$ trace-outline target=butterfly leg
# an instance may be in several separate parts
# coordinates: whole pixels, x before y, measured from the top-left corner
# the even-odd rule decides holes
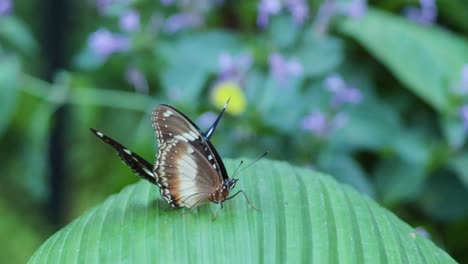
[[[251,207],[257,211],[261,212],[262,211],[258,209],[254,206],[253,205],[250,201],[247,196],[243,190],[239,190],[239,191],[235,193],[235,194],[230,197],[226,198],[226,200],[229,200],[233,198],[239,194],[240,193],[242,193],[244,196],[246,200],[250,207]]]
[[[229,98],[226,103],[224,107],[213,124],[211,126],[204,134],[204,138],[207,140],[209,140],[214,132],[220,120],[228,105],[230,100],[230,98]]]

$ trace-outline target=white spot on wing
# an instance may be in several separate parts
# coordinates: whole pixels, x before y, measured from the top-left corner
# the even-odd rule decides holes
[[[197,137],[193,132],[186,132],[188,133],[184,133],[180,136],[182,136],[188,140],[193,141],[195,141]]]
[[[181,135],[177,135],[173,138],[175,138],[182,141],[187,142],[188,142],[188,139],[185,137]]]
[[[146,173],[152,177],[154,177],[154,175],[151,171],[144,167],[143,168],[143,169],[145,172]]]
[[[197,132],[191,131],[189,132],[191,136],[195,138],[195,139],[198,138],[198,134],[196,133]]]
[[[164,118],[165,117],[168,117],[172,115],[173,114],[172,111],[168,110],[167,111],[163,113]]]
[[[104,136],[103,133],[102,133],[98,131],[96,131],[96,133],[99,137],[103,137]]]

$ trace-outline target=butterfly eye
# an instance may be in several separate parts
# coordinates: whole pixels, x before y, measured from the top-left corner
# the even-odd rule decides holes
[[[239,179],[237,179],[231,178],[233,179],[229,179],[227,183],[229,188],[229,189],[233,189],[235,186],[238,180]]]

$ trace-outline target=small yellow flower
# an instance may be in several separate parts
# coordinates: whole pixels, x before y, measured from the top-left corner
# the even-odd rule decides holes
[[[211,99],[213,103],[217,108],[222,109],[229,98],[231,98],[229,105],[225,111],[233,115],[239,115],[245,111],[247,102],[244,94],[242,89],[238,83],[234,81],[222,81],[217,83],[214,87],[211,95]]]

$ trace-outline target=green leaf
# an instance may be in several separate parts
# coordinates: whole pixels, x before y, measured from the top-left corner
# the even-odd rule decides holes
[[[421,206],[427,215],[432,219],[448,222],[467,218],[468,214],[468,203],[464,202],[468,196],[468,190],[460,180],[459,178],[446,171],[440,171],[427,180],[425,187],[420,197],[420,208]]]
[[[344,54],[343,43],[340,39],[331,37],[318,37],[312,34],[306,34],[304,37],[297,50],[292,54],[291,58],[296,58],[302,63],[304,75],[314,77],[325,75],[335,70],[342,63]]]
[[[285,49],[291,47],[299,37],[300,29],[294,21],[292,16],[288,15],[280,15],[272,18],[270,26],[268,28],[268,33],[271,40],[276,44],[279,49]]]
[[[328,173],[332,175],[342,183],[346,183],[352,186],[361,192],[370,196],[374,196],[374,190],[372,185],[368,179],[368,177],[357,162],[353,158],[348,155],[343,154],[336,151],[322,151],[319,158],[318,163],[319,167]]]
[[[256,70],[251,70],[247,76],[245,83],[245,93],[251,109],[250,112],[255,112],[259,114],[264,124],[279,131],[287,133],[297,133],[297,122],[303,114],[310,106],[310,101],[303,100],[305,97],[300,90],[302,79],[292,75],[285,83],[280,83],[270,75],[267,75]],[[288,108],[288,112],[283,110]]]
[[[327,176],[304,169],[293,167],[285,163],[264,160],[251,167],[239,181],[237,188],[245,191],[251,200],[262,212],[257,212],[249,207],[243,197],[239,196],[227,202],[215,221],[211,220],[216,205],[202,205],[197,213],[182,214],[181,210],[170,210],[160,198],[156,187],[144,181],[128,187],[88,212],[49,238],[30,259],[30,263],[118,263],[122,262],[139,263],[344,263],[456,263],[451,257],[428,240],[420,236],[409,226],[371,200],[348,187],[340,185]],[[228,171],[232,171],[239,162],[227,161]]]
[[[444,136],[449,146],[455,149],[462,147],[466,140],[466,138],[464,126],[462,120],[457,116],[458,117],[449,116],[451,117],[447,117],[441,118],[439,119],[440,125],[444,134]]]
[[[192,64],[179,63],[170,66],[170,67],[162,71],[161,79],[166,95],[172,100],[177,102],[188,103],[192,102],[197,100],[202,91],[204,84],[207,79],[207,72],[200,68],[196,67]]]
[[[417,166],[424,167],[428,163],[434,143],[434,139],[429,137],[424,133],[415,129],[406,128],[406,129],[398,131],[393,131],[394,135],[391,145],[394,151],[403,159],[411,163],[416,164],[420,164]]]
[[[459,80],[461,67],[468,61],[468,43],[465,39],[436,27],[422,27],[403,18],[384,12],[370,9],[362,19],[346,19],[337,25],[341,32],[355,39],[380,61],[404,84],[416,94],[439,111],[444,112],[450,110],[449,86]]]
[[[218,70],[219,60],[219,55],[224,52],[233,53],[236,55],[240,51],[241,43],[239,36],[231,32],[227,31],[214,30],[205,32],[185,34],[179,37],[178,39],[165,42],[158,42],[158,44],[155,48],[155,53],[170,64],[190,64],[191,67],[201,69],[208,72],[215,72]]]
[[[333,140],[335,144],[350,145],[356,148],[364,148],[374,150],[378,150],[389,146],[394,139],[396,130],[397,132],[400,128],[400,122],[397,113],[387,104],[383,102],[366,98],[362,104],[352,109],[349,114],[349,120],[342,129],[336,132],[336,136]]]
[[[17,59],[12,57],[0,57],[0,104],[2,109],[0,112],[0,138],[8,126],[11,118],[15,110],[19,80],[20,65]]]
[[[301,101],[301,95],[299,90],[300,86],[298,85],[299,79],[291,77],[285,85],[287,87],[282,87],[280,83],[271,76],[268,77],[261,88],[263,91],[263,95],[256,100],[255,104],[257,109],[260,113],[265,124],[275,128],[279,131],[292,133],[296,133],[297,122],[303,112],[305,103]],[[289,109],[286,111],[283,109]],[[291,107],[293,105],[296,107]]]
[[[193,34],[184,34],[174,41],[159,42],[155,49],[156,55],[164,60],[167,64],[161,74],[161,80],[166,93],[171,100],[178,101],[185,104],[189,104],[198,99],[210,74],[217,72],[219,64],[219,55],[224,52],[231,53],[235,55],[239,53],[241,44],[239,37],[235,34],[225,31],[210,31]]]
[[[97,56],[95,52],[88,46],[90,45],[86,45],[73,59],[73,64],[78,68],[81,70],[95,71],[101,66],[104,64],[107,58],[104,58],[100,56]]]
[[[468,190],[468,153],[466,152],[462,152],[451,159],[449,163],[449,166],[456,172],[459,179],[464,185],[467,190]]]
[[[0,222],[0,232],[2,235],[0,238],[0,242],[2,245],[2,249],[0,252],[0,263],[25,263],[30,256],[39,245],[40,245],[42,238],[41,230],[34,229],[29,223],[30,219],[26,219],[15,211],[13,206],[8,206],[6,201],[0,196],[0,214],[3,218]]]
[[[0,40],[4,40],[8,45],[24,54],[29,56],[33,55],[37,52],[38,48],[38,44],[34,38],[32,33],[25,23],[13,16],[5,16],[0,18]]]
[[[397,158],[383,160],[379,163],[374,174],[375,174],[376,187],[380,196],[380,199],[386,204],[392,205],[403,201],[406,202],[411,201],[418,197],[422,189],[426,174],[423,166],[409,162],[405,160]]]
[[[54,112],[54,108],[50,105],[45,103],[41,103],[35,107],[32,113],[25,140],[28,144],[24,146],[23,156],[24,162],[23,164],[27,164],[23,169],[25,177],[24,182],[31,194],[36,200],[45,201],[49,193],[49,187],[47,184],[47,176],[49,173],[49,146],[48,142],[50,134],[52,116]]]
[[[468,3],[464,0],[440,0],[437,6],[440,11],[440,17],[442,17],[444,21],[448,21],[450,23],[455,27],[461,28],[466,32],[468,32],[468,17],[466,12],[468,9]]]

